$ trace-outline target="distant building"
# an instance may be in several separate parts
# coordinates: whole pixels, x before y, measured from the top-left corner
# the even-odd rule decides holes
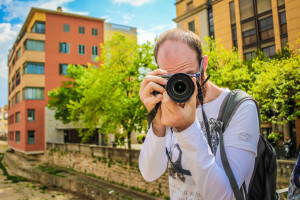
[[[63,125],[61,122],[54,119],[54,112],[45,107],[48,101],[47,92],[61,85],[62,81],[68,80],[65,76],[67,64],[79,64],[84,66],[88,63],[97,66],[99,65],[95,59],[100,54],[99,44],[104,42],[104,20],[97,18],[62,12],[62,10],[55,11],[36,8],[32,8],[14,44],[9,53],[8,59],[9,77],[8,81],[9,85],[8,104],[8,143],[9,147],[27,154],[35,154],[44,152],[46,142],[65,142],[71,139],[78,140],[78,133],[73,125]]]
[[[105,21],[104,26],[104,39],[105,41],[110,39],[116,31],[122,34],[128,38],[136,42],[137,42],[137,30],[136,28],[122,25],[110,23],[106,23]]]
[[[7,120],[8,116],[7,109],[8,109],[6,104],[4,108],[0,108],[0,137],[7,137],[8,129],[8,122]]]
[[[261,48],[265,54],[271,57],[275,55],[276,51],[285,47],[288,43],[293,46],[298,45],[296,42],[300,32],[300,25],[299,21],[300,17],[300,1],[296,0],[263,0],[259,1],[255,0],[176,0],[175,4],[176,8],[176,17],[174,20],[178,27],[195,32],[203,41],[205,36],[212,36],[219,40],[223,46],[227,49],[237,48],[241,58],[249,59],[255,55],[254,51]]]

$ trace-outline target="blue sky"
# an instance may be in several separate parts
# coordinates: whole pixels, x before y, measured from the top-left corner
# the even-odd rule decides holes
[[[166,30],[171,28],[175,28],[176,24],[172,21],[176,16],[176,8],[174,4],[175,0],[21,0],[0,0],[0,81],[0,108],[7,104],[8,86],[8,82],[7,55],[21,28],[29,12],[31,7],[45,8],[55,10],[58,6],[62,6],[64,12],[68,12],[80,14],[93,17],[104,18],[107,22],[114,23],[136,27],[138,32],[138,43],[143,43],[149,40],[153,42],[154,38]]]

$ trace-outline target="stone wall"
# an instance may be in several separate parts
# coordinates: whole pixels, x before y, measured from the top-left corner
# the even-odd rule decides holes
[[[56,165],[68,168],[72,168],[77,171],[98,176],[106,180],[130,187],[134,187],[135,189],[145,191],[146,189],[148,193],[152,193],[161,194],[161,196],[169,196],[168,185],[168,175],[166,173],[156,181],[149,183],[143,179],[138,168],[138,164],[139,150],[132,150],[115,148],[109,147],[78,144],[63,144],[47,143],[47,151],[45,155],[45,162]],[[278,160],[277,173],[277,183],[280,185],[284,185],[288,184],[292,172],[296,161]]]
[[[100,178],[120,185],[124,185],[130,188],[156,195],[163,198],[169,196],[168,174],[166,173],[157,180],[153,182],[146,182],[141,175],[138,166],[138,162],[139,150],[120,149],[116,148],[108,147],[77,144],[63,144],[47,143],[47,148],[44,159],[44,162],[54,165],[70,168],[83,173],[95,176]]]

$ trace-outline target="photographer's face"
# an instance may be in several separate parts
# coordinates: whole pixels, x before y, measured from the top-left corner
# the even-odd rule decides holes
[[[197,59],[197,55],[195,51],[191,49],[188,45],[182,42],[178,41],[166,40],[167,41],[163,42],[159,48],[157,55],[157,61],[159,68],[164,70],[171,74],[179,73],[194,74],[198,72],[199,70],[199,64]]]

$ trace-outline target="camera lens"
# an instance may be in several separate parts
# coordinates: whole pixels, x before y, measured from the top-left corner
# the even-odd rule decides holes
[[[175,74],[169,79],[165,88],[169,96],[174,102],[179,103],[184,103],[188,101],[193,94],[195,89],[195,86],[192,80],[189,75],[182,73],[178,73],[176,74]]]
[[[186,89],[186,85],[184,84],[185,83],[179,80],[176,84],[175,82],[174,88],[175,92],[179,94],[183,93]]]

